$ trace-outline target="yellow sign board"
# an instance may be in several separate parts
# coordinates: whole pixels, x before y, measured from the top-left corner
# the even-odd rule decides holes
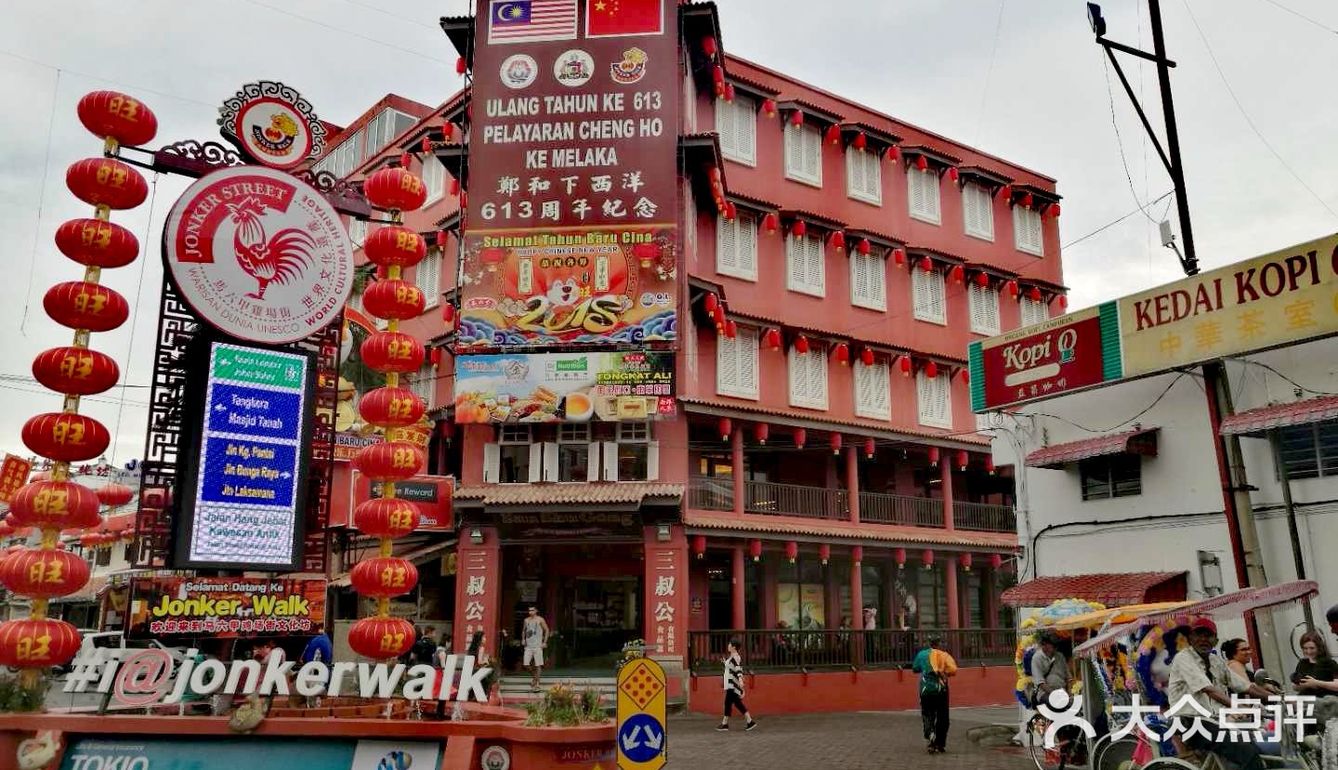
[[[1327,336],[1338,334],[1338,235],[1334,235],[1194,276],[1119,300],[1119,321],[1124,377],[1132,377]]]
[[[619,770],[658,770],[666,764],[667,744],[666,714],[667,710],[667,685],[664,670],[659,664],[646,658],[637,658],[626,664],[619,672],[617,682],[617,759]]]

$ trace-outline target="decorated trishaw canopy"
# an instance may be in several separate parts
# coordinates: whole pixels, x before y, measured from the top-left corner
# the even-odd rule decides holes
[[[1046,624],[1038,624],[1037,629],[1061,631],[1069,631],[1081,629],[1099,629],[1109,624],[1121,624],[1128,623],[1147,613],[1163,611],[1175,611],[1194,603],[1189,601],[1179,602],[1161,602],[1129,605],[1093,611],[1065,618]]]
[[[1219,618],[1240,616],[1246,613],[1301,600],[1318,593],[1318,587],[1315,581],[1290,581],[1272,586],[1245,589],[1174,607],[1151,611],[1140,616],[1130,622],[1111,628],[1075,648],[1074,655],[1090,654],[1114,643],[1141,627],[1160,624],[1177,617],[1210,616]]]

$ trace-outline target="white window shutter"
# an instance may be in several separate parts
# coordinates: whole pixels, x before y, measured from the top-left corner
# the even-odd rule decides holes
[[[940,180],[935,171],[931,169],[922,173],[925,189],[926,213],[931,219],[936,221],[940,220]]]
[[[601,455],[600,450],[601,446],[601,442],[592,442],[588,445],[587,468],[587,475],[586,477],[588,481],[595,481],[601,479],[601,464],[600,459]],[[615,472],[616,476],[616,450],[614,454]]]
[[[805,175],[811,179],[817,178],[819,171],[819,152],[821,144],[819,133],[816,127],[810,129],[806,125],[803,132],[802,149],[803,153],[802,166]]]
[[[717,271],[723,274],[734,275],[739,272],[738,247],[738,242],[736,237],[738,220],[731,221],[722,216],[717,216]]]
[[[823,241],[819,238],[808,238],[807,260],[808,266],[808,282],[811,288],[820,296],[825,296],[825,251],[823,247]]]
[[[913,168],[908,168],[908,186],[909,208],[911,213],[919,215],[923,213],[925,205],[924,200],[924,190],[921,181],[921,172]]]
[[[807,385],[804,356],[791,348],[788,357],[788,372],[790,399],[790,404],[796,406],[801,405],[806,401]]]
[[[723,98],[717,98],[715,103],[716,111],[716,129],[718,134],[722,153],[729,157],[738,156],[738,133],[736,128],[735,111],[732,105]]]
[[[804,239],[793,236],[788,236],[786,242],[787,268],[787,289],[796,290],[804,285],[806,273]]]
[[[735,395],[740,387],[738,357],[735,349],[739,341],[738,337],[732,340],[723,335],[716,335],[717,351],[717,380],[716,389],[718,394]]]
[[[803,126],[796,126],[787,122],[785,137],[786,169],[790,174],[797,176],[804,176],[804,152],[803,148],[804,136]]]
[[[739,159],[751,163],[755,163],[755,152],[757,111],[755,102],[750,98],[737,95],[733,106],[734,116],[734,128],[737,144]]]
[[[824,351],[811,350],[807,356],[809,363],[807,375],[808,382],[807,389],[811,404],[817,408],[826,409],[828,405],[827,388],[828,384],[827,357]]]
[[[997,289],[991,288],[983,288],[981,294],[984,306],[983,321],[988,334],[998,334],[1001,330],[1001,326],[999,306],[999,294]]]
[[[874,305],[879,309],[886,310],[886,286],[887,264],[885,256],[876,253],[869,256],[870,273],[871,297]]]
[[[530,473],[531,481],[555,481],[559,478],[558,459],[558,445],[554,441],[531,445],[531,464]]]
[[[859,304],[867,297],[867,284],[864,278],[863,264],[861,256],[857,253],[851,252],[849,260],[849,278],[851,290],[851,298],[852,304]]]
[[[483,473],[484,483],[495,484],[500,482],[500,446],[496,443],[488,443],[484,445],[483,459],[484,457]]]
[[[739,331],[734,341],[735,358],[737,365],[737,390],[740,395],[754,399],[758,399],[759,393],[758,372],[759,334],[754,331],[747,332]]]
[[[891,420],[891,396],[890,391],[891,373],[890,364],[883,362],[875,364],[872,372],[874,381],[875,401],[874,399],[875,414],[885,420]]]
[[[659,478],[659,471],[660,449],[658,441],[650,441],[647,445],[647,481],[657,481]]]
[[[756,281],[757,275],[757,238],[758,218],[750,214],[740,214],[736,221],[735,234],[735,246],[736,262],[740,276],[745,276]]]

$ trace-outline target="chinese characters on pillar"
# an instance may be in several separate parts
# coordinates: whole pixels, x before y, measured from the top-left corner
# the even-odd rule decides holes
[[[466,649],[475,631],[482,631],[490,637],[495,631],[494,607],[497,603],[497,588],[495,551],[462,548],[459,560],[460,567],[457,576],[457,603],[456,626],[458,630],[456,644],[459,649]],[[499,649],[500,641],[489,638],[488,645],[491,650]]]
[[[653,583],[651,587],[651,616],[654,632],[655,654],[668,656],[680,654],[676,619],[679,604],[678,591],[678,565],[675,551],[665,549],[656,551],[653,556]]]

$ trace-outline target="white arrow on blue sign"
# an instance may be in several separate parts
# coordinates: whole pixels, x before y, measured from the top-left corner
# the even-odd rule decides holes
[[[618,741],[624,755],[633,762],[642,763],[655,759],[664,749],[664,727],[650,714],[637,714],[628,718],[621,727],[618,737]]]

